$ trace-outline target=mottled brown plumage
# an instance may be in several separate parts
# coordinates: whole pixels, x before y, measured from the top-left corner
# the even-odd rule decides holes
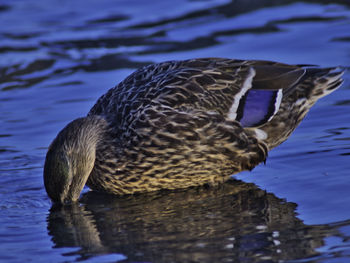
[[[61,131],[50,147],[46,159],[44,173],[45,188],[53,201],[63,202],[77,199],[85,183],[92,189],[119,195],[168,189],[183,188],[205,184],[216,184],[224,181],[233,174],[245,170],[250,170],[266,159],[268,151],[286,140],[316,101],[340,86],[342,72],[332,68],[324,69],[262,61],[249,61],[213,58],[173,61],[150,65],[136,71],[100,98],[86,117],[74,121]]]

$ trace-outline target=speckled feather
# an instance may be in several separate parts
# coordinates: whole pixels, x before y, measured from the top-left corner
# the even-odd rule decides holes
[[[266,159],[268,151],[286,140],[302,119],[313,104],[321,97],[338,87],[341,83],[341,72],[331,73],[334,69],[325,69],[313,68],[309,70],[301,66],[293,66],[279,63],[263,61],[249,61],[213,58],[181,61],[173,61],[150,65],[136,71],[100,98],[88,114],[89,119],[95,116],[102,117],[107,123],[108,129],[103,129],[103,136],[97,144],[95,164],[86,184],[92,189],[117,194],[128,194],[166,189],[184,188],[204,184],[215,184],[225,181],[230,175],[245,170],[250,170]],[[274,90],[283,89],[283,97],[279,106],[275,103],[277,111],[273,112],[259,123],[258,127],[244,127],[235,118],[237,109],[248,111],[240,101],[249,88],[259,90]],[[258,134],[267,135],[263,138],[259,138]]]

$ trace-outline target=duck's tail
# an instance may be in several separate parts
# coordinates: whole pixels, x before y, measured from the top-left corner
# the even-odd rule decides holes
[[[341,78],[345,71],[345,69],[340,67],[336,67],[334,68],[307,68],[305,74],[301,80],[299,85],[297,88],[298,92],[303,93],[307,99],[315,102],[319,99],[329,94],[337,89],[343,83],[343,79]]]
[[[321,98],[336,90],[343,82],[342,76],[345,70],[341,68],[320,68],[308,67],[310,68],[305,68],[306,70],[304,75],[291,91],[290,90],[288,95],[283,97],[279,110],[271,120],[260,127],[258,132],[262,131],[266,133],[265,139],[262,140],[267,144],[269,150],[277,146],[286,140],[295,129],[313,105]]]

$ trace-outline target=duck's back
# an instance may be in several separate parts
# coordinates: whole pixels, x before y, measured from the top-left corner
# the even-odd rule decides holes
[[[91,110],[89,114],[103,115],[120,128],[127,128],[130,123],[137,114],[137,112],[143,111],[146,107],[162,106],[185,111],[193,110],[214,111],[224,114],[228,112],[236,94],[240,92],[243,83],[249,76],[251,67],[242,65],[240,61],[224,59],[197,59],[199,60],[176,61],[172,61],[149,65],[138,70],[133,73],[115,87],[109,90],[106,94],[102,96]]]

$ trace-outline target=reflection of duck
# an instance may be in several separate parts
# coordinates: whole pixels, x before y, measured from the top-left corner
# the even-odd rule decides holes
[[[76,254],[83,258],[104,254],[123,254],[128,257],[127,262],[259,262],[266,260],[273,262],[317,255],[315,249],[323,244],[323,238],[332,233],[330,228],[326,226],[305,226],[295,215],[295,204],[286,202],[258,188],[252,184],[248,184],[238,181],[230,180],[218,188],[194,188],[186,191],[160,192],[131,196],[119,197],[109,196],[90,192],[83,196],[80,204],[74,204],[67,206],[53,207],[48,218],[48,229],[56,248],[69,247],[81,247]]]
[[[62,202],[77,199],[85,183],[93,189],[119,195],[165,189],[185,188],[202,184],[215,184],[228,179],[231,174],[252,168],[266,159],[267,151],[285,141],[315,102],[341,85],[341,71],[289,65],[263,61],[248,61],[211,58],[166,62],[145,67],[135,72],[100,98],[87,117],[74,120],[61,131],[51,145],[47,153],[44,171],[45,186],[49,196],[55,201]]]

